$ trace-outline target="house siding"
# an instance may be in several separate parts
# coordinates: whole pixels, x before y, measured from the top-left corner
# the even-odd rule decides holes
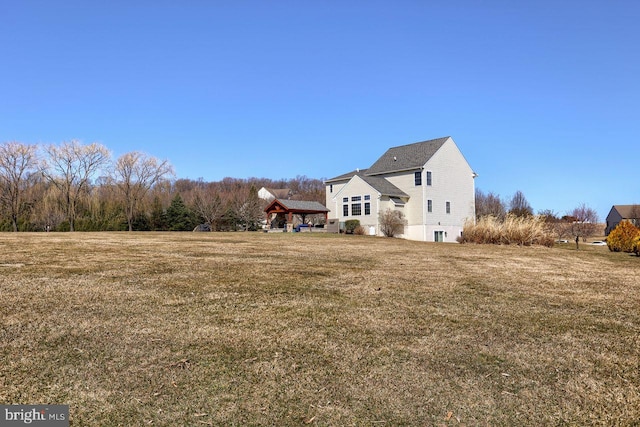
[[[330,211],[329,216],[332,218],[337,218],[337,215],[341,214],[341,207],[342,203],[336,203],[336,195],[344,188],[348,181],[344,181],[346,182],[327,184],[326,187],[326,201],[325,205]],[[331,184],[333,190],[331,193]],[[337,211],[339,207],[340,211]]]
[[[463,226],[466,220],[473,220],[475,216],[475,189],[474,174],[464,157],[453,141],[449,139],[424,166],[424,171],[432,171],[432,185],[426,187],[423,206],[426,212],[426,200],[433,200],[433,213],[427,213],[424,222],[424,233],[426,241],[434,241],[434,231],[445,231],[444,241],[455,242],[457,237],[461,234]],[[446,202],[450,202],[451,212],[446,214]]]
[[[373,226],[373,234],[378,234],[378,214],[380,207],[380,194],[359,176],[355,176],[346,184],[342,185],[336,194],[336,185],[334,183],[334,195],[332,198],[332,206],[335,206],[335,215],[331,214],[332,218],[336,218],[341,222],[355,219],[360,221],[360,225],[364,227],[368,232]],[[361,215],[352,215],[352,203],[361,203]],[[343,198],[348,197],[349,215],[345,216],[343,213]],[[369,215],[365,215],[365,208],[364,206],[368,201],[371,205],[371,210]],[[360,202],[353,202],[351,198],[355,196],[361,196]],[[369,195],[371,200],[364,200],[364,195]]]
[[[607,216],[605,234],[608,236],[610,232],[614,230],[621,221],[628,220],[633,224],[637,226],[640,225],[640,205],[635,204],[633,205],[614,205]]]
[[[275,197],[264,187],[262,187],[258,192],[258,197],[261,199],[270,201],[274,199]]]
[[[606,219],[606,226],[605,235],[607,235],[608,236],[611,231],[613,231],[622,220],[623,219],[619,212],[614,208],[612,208]]]
[[[475,218],[475,185],[472,171],[465,159],[453,141],[449,139],[443,145],[422,168],[422,186],[415,186],[414,171],[385,175],[386,179],[407,193],[410,197],[404,212],[407,219],[406,238],[413,240],[434,241],[435,231],[443,231],[444,242],[455,242],[457,237],[461,234],[464,221]],[[427,200],[432,200],[433,206],[433,212],[427,212]],[[432,179],[431,185],[427,185],[426,172],[431,171]],[[446,213],[446,202],[450,202],[451,214]]]
[[[348,219],[358,219],[363,227],[375,229],[375,234],[380,235],[378,220],[379,214],[387,209],[396,210],[403,213],[407,221],[402,237],[407,239],[433,242],[437,232],[444,242],[454,242],[461,234],[465,221],[475,219],[475,192],[474,173],[453,140],[448,137],[435,153],[429,153],[430,157],[424,165],[408,170],[386,173],[378,172],[374,176],[383,178],[409,197],[402,197],[406,204],[402,207],[394,205],[388,195],[381,194],[359,176],[353,176],[350,181],[340,184],[333,183],[333,193],[329,192],[330,188],[327,184],[327,206],[332,212],[331,217],[344,221]],[[371,194],[371,215],[364,216],[364,198],[361,202],[363,215],[351,216],[351,196]],[[343,216],[342,197],[349,197],[349,216]],[[415,172],[421,173],[421,185],[415,185]],[[433,202],[433,212],[427,212],[427,199]],[[427,170],[433,175],[431,185],[427,185]],[[446,214],[446,202],[450,202],[451,212]]]

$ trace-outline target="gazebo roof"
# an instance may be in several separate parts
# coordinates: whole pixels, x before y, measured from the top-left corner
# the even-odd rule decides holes
[[[289,200],[274,199],[265,209],[264,211],[268,213],[275,213],[280,212],[302,214],[300,213],[309,214],[328,213],[330,210],[320,203],[315,201]]]

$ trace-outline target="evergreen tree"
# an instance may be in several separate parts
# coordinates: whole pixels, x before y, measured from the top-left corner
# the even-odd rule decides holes
[[[152,203],[150,217],[150,226],[151,230],[158,231],[164,231],[168,230],[168,224],[166,215],[159,197],[155,196]]]
[[[178,192],[172,201],[166,212],[167,223],[170,231],[191,231],[197,224],[197,220],[189,208],[184,203],[179,193]]]

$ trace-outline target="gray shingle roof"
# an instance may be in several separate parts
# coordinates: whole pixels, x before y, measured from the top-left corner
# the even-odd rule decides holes
[[[427,162],[450,137],[445,137],[401,146],[393,147],[388,150],[366,171],[366,175],[376,175],[386,173],[416,169],[424,166]]]
[[[276,199],[284,206],[290,210],[311,211],[326,212],[330,212],[325,206],[318,202],[314,201],[288,200]]]
[[[405,197],[409,197],[406,193],[401,190],[386,179],[381,177],[365,176],[359,176],[378,192],[385,196]]]
[[[367,169],[363,169],[350,172],[331,179],[324,182],[330,182],[347,181],[357,175],[378,192],[385,196],[410,197],[405,193],[386,179],[382,177],[368,176],[367,173]]]
[[[616,209],[622,218],[629,219],[636,219],[640,213],[640,205],[614,205],[611,210]]]
[[[325,180],[325,183],[337,182],[342,181],[346,181],[350,180],[353,176],[357,175],[361,175],[360,176],[364,173],[366,173],[367,169],[358,169],[360,170],[355,170],[338,176],[330,179]]]

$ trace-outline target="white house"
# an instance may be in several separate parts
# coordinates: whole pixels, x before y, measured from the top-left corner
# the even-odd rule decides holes
[[[369,168],[350,172],[325,181],[326,187],[326,206],[331,210],[330,219],[336,219],[340,222],[356,218],[370,234],[380,235],[379,214],[387,209],[397,210],[403,213],[407,221],[402,237],[413,240],[444,242],[455,242],[462,232],[464,222],[475,218],[475,174],[451,137],[446,137],[390,148]]]
[[[287,188],[283,189],[275,189],[263,187],[258,191],[258,197],[268,202],[270,202],[275,199],[280,199],[285,200],[291,198],[291,190]]]

